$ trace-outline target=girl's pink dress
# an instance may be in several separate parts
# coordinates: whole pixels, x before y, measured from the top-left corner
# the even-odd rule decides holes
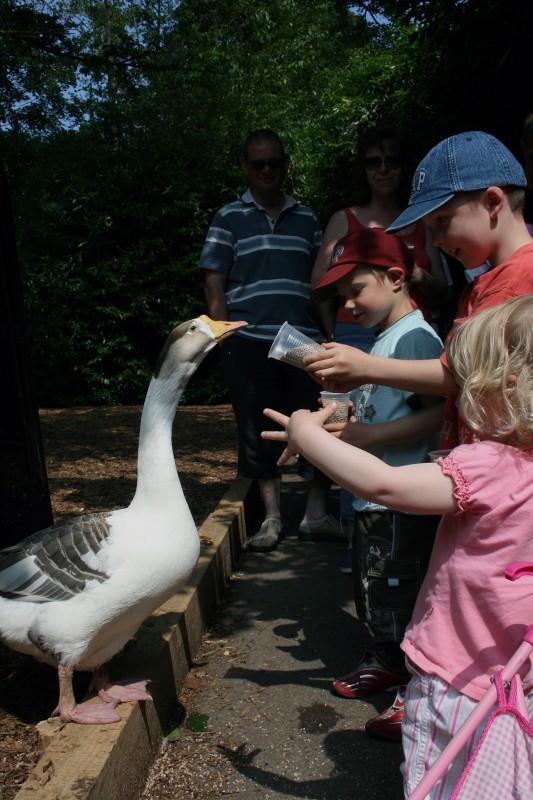
[[[490,677],[504,666],[514,652],[528,625],[533,623],[533,578],[527,577],[513,583],[505,579],[504,570],[509,564],[519,561],[533,561],[533,450],[526,451],[495,442],[482,441],[456,448],[446,457],[438,460],[444,473],[452,477],[459,506],[458,512],[444,516],[438,531],[428,571],[417,600],[402,646],[409,659],[423,672],[437,675],[462,693],[476,700],[481,699],[490,684]],[[529,664],[521,674],[524,690],[528,694],[533,692],[533,669]]]

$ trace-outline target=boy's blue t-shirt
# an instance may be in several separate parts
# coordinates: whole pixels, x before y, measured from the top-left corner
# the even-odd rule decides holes
[[[442,342],[431,326],[425,322],[422,314],[418,309],[403,317],[376,337],[370,351],[372,355],[402,359],[418,360],[439,358],[443,349]],[[401,418],[417,410],[416,394],[412,392],[383,386],[376,384],[365,384],[353,393],[352,398],[354,403],[356,420],[366,424],[375,424]],[[427,461],[429,451],[438,447],[439,433],[402,444],[387,444],[369,450],[377,457],[392,466],[400,466]],[[378,505],[354,496],[353,507],[357,511],[387,510],[384,506]]]

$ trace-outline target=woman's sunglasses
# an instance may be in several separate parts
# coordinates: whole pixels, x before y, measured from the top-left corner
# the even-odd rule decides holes
[[[402,165],[402,161],[400,157],[387,155],[383,157],[375,156],[367,157],[363,160],[367,170],[376,171],[382,169],[383,167],[387,170],[399,169]]]
[[[276,170],[282,168],[285,164],[285,159],[280,157],[272,157],[274,158],[263,159],[259,159],[247,160],[247,162],[252,169],[259,172],[263,170],[267,165],[270,170]]]

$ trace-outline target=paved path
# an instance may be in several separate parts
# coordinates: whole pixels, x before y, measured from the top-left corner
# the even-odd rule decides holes
[[[287,536],[277,550],[268,554],[247,553],[231,586],[230,596],[220,609],[214,629],[207,638],[204,652],[198,660],[182,699],[186,709],[209,715],[208,734],[185,734],[174,750],[168,747],[162,762],[154,766],[154,772],[170,776],[175,760],[192,773],[188,789],[167,795],[174,798],[219,797],[266,800],[277,798],[319,800],[402,800],[401,765],[401,744],[370,739],[364,732],[364,721],[391,703],[391,693],[378,694],[366,701],[337,698],[330,691],[331,678],[350,669],[358,660],[366,643],[366,632],[354,617],[351,577],[339,573],[338,564],[343,548],[340,544],[299,542],[296,532],[304,504],[303,484],[292,474],[283,482],[283,502]],[[202,781],[212,785],[212,793],[202,786]]]

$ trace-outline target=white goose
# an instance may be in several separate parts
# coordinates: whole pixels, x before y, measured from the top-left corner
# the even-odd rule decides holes
[[[187,579],[197,562],[200,546],[199,537],[180,484],[172,447],[172,427],[177,404],[189,379],[209,350],[220,340],[245,326],[245,322],[218,322],[203,316],[175,327],[165,343],[145,399],[139,436],[137,489],[129,507],[105,513],[85,515],[45,529],[0,552],[0,640],[13,649],[58,667],[59,681],[59,703],[54,712],[63,720],[84,723],[116,722],[119,718],[113,707],[119,702],[147,699],[146,683],[109,685],[105,664],[120,651],[145,619]],[[93,684],[104,703],[76,705],[71,679],[75,670],[93,672]]]

